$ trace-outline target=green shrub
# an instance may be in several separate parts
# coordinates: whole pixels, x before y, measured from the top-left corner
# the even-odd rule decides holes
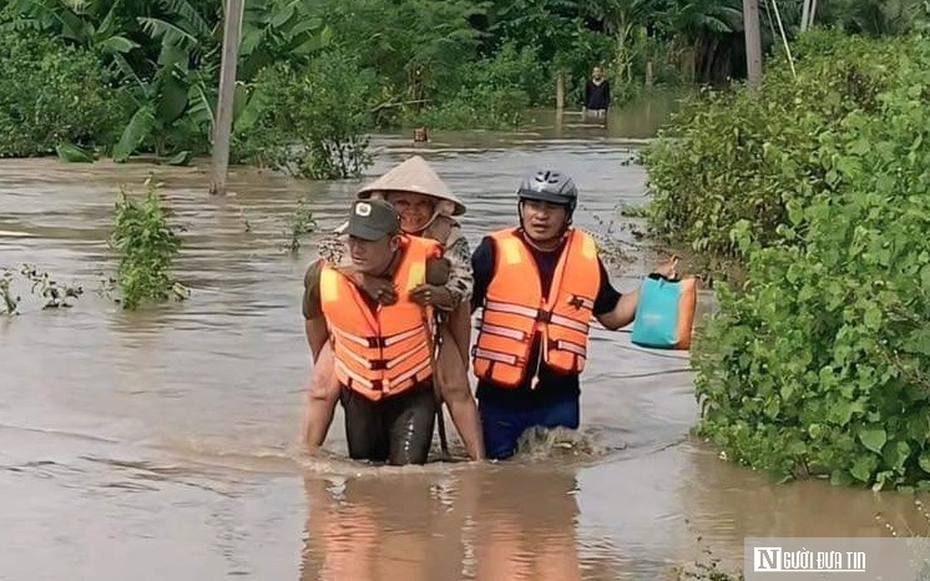
[[[372,110],[378,93],[375,75],[372,71],[359,68],[356,59],[341,51],[329,50],[317,57],[306,71],[296,69],[286,63],[267,68],[259,74],[248,105],[236,125],[234,136],[234,152],[237,159],[312,179],[335,179],[359,176],[372,162],[368,149],[370,132],[374,126]]]
[[[108,143],[127,120],[124,103],[117,90],[109,87],[110,77],[96,55],[86,50],[68,46],[57,40],[27,33],[12,34],[0,44],[0,121],[0,157],[29,157],[54,153],[57,146],[71,144],[90,146]]]
[[[844,153],[851,147],[861,147],[856,135],[843,127],[849,115],[874,114],[879,110],[878,94],[907,80],[898,72],[915,58],[926,59],[920,41],[901,39],[870,40],[829,31],[810,32],[792,47],[798,76],[795,80],[784,58],[769,64],[757,97],[743,87],[724,91],[704,91],[688,99],[644,156],[654,197],[650,207],[650,226],[658,236],[690,245],[695,251],[726,257],[742,257],[729,234],[737,223],[744,220],[757,240],[765,244],[779,239],[778,226],[786,220],[788,203],[806,204],[817,194],[839,192],[850,186]]]
[[[519,89],[486,85],[464,88],[459,95],[435,107],[428,108],[410,117],[413,121],[407,122],[429,127],[433,129],[454,130],[470,130],[475,129],[496,130],[513,129],[525,122],[524,113],[529,104],[526,94]]]
[[[781,146],[781,171],[750,167],[741,177],[731,174],[733,193],[742,187],[760,198],[763,180],[781,180],[788,192],[781,200],[782,223],[763,233],[756,218],[730,214],[737,222],[729,233],[737,251],[747,259],[745,288],[719,287],[720,312],[700,331],[694,345],[697,393],[703,416],[696,432],[720,446],[732,460],[785,477],[824,476],[839,484],[857,483],[878,488],[930,488],[930,236],[930,113],[926,105],[930,89],[930,49],[900,39],[884,44],[874,58],[887,71],[881,84],[870,83],[869,95],[837,118],[823,116],[823,104],[808,103],[814,112],[783,121],[782,134],[796,136],[803,154],[792,155],[789,142]],[[805,119],[829,119],[811,139],[802,139]],[[841,54],[836,54],[837,66],[849,70]],[[901,59],[890,58],[890,47],[897,46]],[[731,202],[724,197],[713,202],[727,208]],[[803,103],[810,92],[798,91]]]
[[[438,96],[439,104],[428,107],[417,113],[409,114],[407,123],[427,126],[434,129],[461,130],[480,128],[494,130],[518,127],[525,122],[525,111],[540,95],[541,90],[552,90],[534,49],[524,48],[519,51],[511,44],[507,42],[494,57],[465,64],[455,82]]]
[[[163,205],[158,193],[158,185],[147,179],[145,183],[148,191],[141,203],[129,197],[126,191],[121,188],[115,207],[114,229],[109,240],[110,247],[119,254],[118,282],[124,308],[132,310],[137,309],[145,300],[164,301],[171,297],[184,298],[188,291],[171,276],[172,264],[181,247],[181,241],[168,220],[172,212]]]

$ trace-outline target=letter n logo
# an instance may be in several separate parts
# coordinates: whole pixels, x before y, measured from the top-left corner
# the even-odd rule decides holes
[[[780,571],[782,563],[781,561],[782,549],[779,547],[754,547],[754,571],[758,572],[763,571]]]

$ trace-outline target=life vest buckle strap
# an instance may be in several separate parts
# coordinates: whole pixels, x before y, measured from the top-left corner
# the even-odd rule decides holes
[[[594,306],[594,301],[589,298],[575,294],[571,294],[570,298],[567,298],[567,303],[576,309],[584,308],[589,310],[593,310]]]
[[[422,327],[418,325],[412,328],[394,335],[382,337],[380,336],[360,336],[351,334],[334,327],[332,329],[333,333],[342,338],[370,349],[383,349],[394,345],[400,342],[411,338],[422,332]]]
[[[369,366],[371,370],[379,371],[388,369],[388,361],[383,359],[373,359],[369,361]]]
[[[524,341],[526,338],[526,333],[520,330],[510,328],[498,325],[486,324],[482,324],[480,328],[479,328],[482,332],[519,341]]]
[[[484,307],[485,311],[493,311],[527,317],[533,319],[538,316],[538,309],[516,304],[490,300],[485,303]]]
[[[478,358],[485,359],[489,361],[498,362],[514,366],[519,363],[519,358],[515,355],[499,352],[487,349],[478,348],[476,347],[473,351],[473,357]]]
[[[535,319],[538,322],[547,324],[551,322],[552,318],[552,312],[540,309],[537,312]]]
[[[411,370],[401,375],[395,379],[392,388],[397,386],[404,385],[409,381],[413,381],[416,382],[418,378],[422,377],[424,380],[432,375],[431,362],[427,360]]]
[[[371,348],[369,337],[363,337],[348,333],[335,326],[329,326],[333,335],[351,342],[364,346],[368,345]]]
[[[562,340],[556,340],[552,342],[552,350],[560,350],[570,352],[581,357],[587,357],[587,350],[585,346],[577,344],[573,342]]]
[[[336,359],[336,368],[343,373],[348,379],[348,383],[347,387],[351,387],[351,384],[357,383],[363,386],[367,389],[381,391],[381,380],[370,381],[347,367],[343,362]]]
[[[560,315],[552,315],[550,323],[577,331],[581,333],[587,333],[589,329],[589,325]]]
[[[423,326],[418,324],[410,329],[393,335],[382,338],[380,347],[389,347],[406,340],[414,337],[419,334],[424,332]]]

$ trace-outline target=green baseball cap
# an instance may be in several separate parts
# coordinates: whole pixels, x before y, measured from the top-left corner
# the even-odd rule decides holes
[[[397,234],[401,231],[400,218],[396,211],[390,203],[382,200],[373,199],[371,200],[361,200],[354,202],[352,208],[345,233],[356,238],[369,241],[375,241],[391,235]]]

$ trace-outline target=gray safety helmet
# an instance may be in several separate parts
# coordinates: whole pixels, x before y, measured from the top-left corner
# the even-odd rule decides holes
[[[517,193],[520,201],[528,199],[543,201],[563,205],[567,208],[569,215],[573,213],[576,206],[578,194],[577,189],[571,177],[556,170],[541,170],[532,175],[526,177],[521,183]]]

